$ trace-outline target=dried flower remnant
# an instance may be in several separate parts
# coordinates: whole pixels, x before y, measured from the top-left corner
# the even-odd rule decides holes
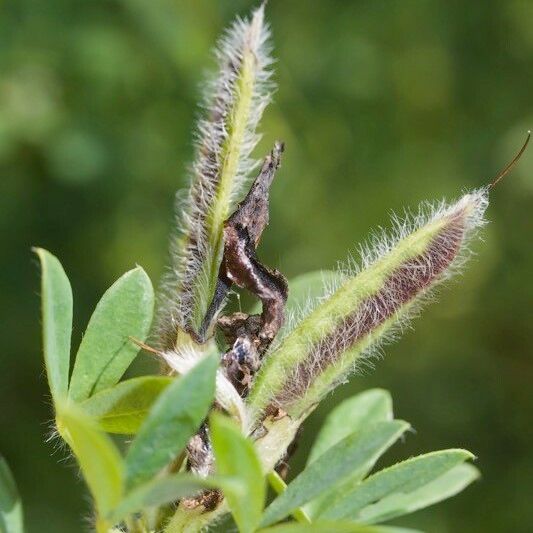
[[[207,317],[217,314],[217,310],[220,306],[220,300],[234,283],[241,288],[245,288],[261,300],[263,308],[261,315],[248,316],[242,313],[222,317],[218,322],[231,348],[224,356],[223,361],[229,378],[243,395],[247,392],[253,376],[259,367],[261,357],[276,335],[284,321],[284,308],[288,291],[287,281],[281,273],[262,264],[256,256],[256,249],[263,231],[268,223],[268,205],[269,191],[275,172],[280,165],[283,143],[277,142],[270,154],[265,160],[261,170],[245,199],[224,225],[224,237],[225,247],[219,275],[219,283]]]
[[[456,203],[448,206],[444,204],[430,210],[424,205],[412,221],[395,219],[396,233],[391,239],[385,235],[375,238],[369,247],[362,250],[363,263],[361,268],[352,269],[352,276],[333,292],[327,299],[308,314],[267,358],[254,384],[249,399],[250,406],[257,416],[271,404],[287,412],[294,420],[302,417],[330,390],[363,360],[367,358],[419,309],[420,305],[437,285],[451,276],[468,256],[468,243],[475,232],[484,222],[483,214],[488,204],[488,190],[483,189],[464,196]]]
[[[239,197],[256,163],[250,156],[259,138],[256,128],[264,109],[270,101],[272,91],[269,48],[269,31],[264,22],[264,9],[262,5],[253,14],[250,20],[238,19],[220,41],[216,53],[219,66],[218,75],[206,92],[206,117],[199,121],[196,160],[193,166],[191,184],[185,201],[178,203],[180,235],[171,243],[172,267],[164,282],[158,321],[158,338],[163,349],[170,349],[181,343],[180,337],[204,342],[206,334],[212,333],[214,320],[206,325],[204,320],[218,281],[218,273],[223,251],[223,225]]]

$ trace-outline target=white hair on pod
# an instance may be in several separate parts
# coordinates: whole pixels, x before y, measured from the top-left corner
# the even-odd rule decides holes
[[[424,250],[417,257],[396,258],[392,269],[377,292],[368,294],[359,304],[346,314],[331,331],[326,332],[320,341],[316,342],[316,333],[306,334],[305,327],[300,330],[302,350],[307,354],[288,374],[281,390],[271,392],[272,401],[284,410],[291,404],[302,400],[315,381],[327,367],[343,366],[343,354],[351,349],[358,342],[366,338],[365,346],[353,361],[349,370],[341,371],[330,384],[328,391],[346,379],[347,373],[360,371],[366,366],[372,366],[372,358],[380,355],[383,346],[399,337],[428,300],[434,296],[436,288],[460,271],[465,262],[472,254],[469,244],[479,228],[485,224],[484,213],[488,204],[488,188],[483,188],[463,195],[457,202],[449,203],[442,201],[436,204],[422,203],[416,213],[406,212],[404,217],[392,216],[392,231],[380,230],[372,234],[369,242],[359,247],[360,260],[356,262],[352,257],[339,266],[339,279],[330,276],[321,296],[303,306],[303,312],[291,319],[291,325],[284,331],[284,340],[291,334],[297,326],[303,326],[307,317],[336,292],[343,289],[344,283],[366,270],[383,261],[407,238],[426,227],[442,223]],[[279,339],[266,356],[275,359],[283,356],[283,339]],[[321,323],[316,321],[309,324],[315,330],[321,327]],[[268,380],[262,379],[261,384],[268,390]],[[379,327],[386,322],[388,327],[383,331]],[[268,364],[261,370],[268,373]]]
[[[228,144],[231,140],[231,121],[242,90],[240,83],[241,68],[244,57],[252,58],[252,79],[246,89],[251,89],[250,103],[246,110],[244,131],[238,147],[238,158],[229,193],[229,206],[235,206],[259,162],[250,156],[260,137],[256,130],[263,111],[271,100],[273,91],[270,48],[269,41],[270,32],[264,21],[264,5],[255,11],[250,19],[237,19],[221,38],[215,52],[218,63],[218,73],[207,85],[202,106],[203,116],[198,122],[196,137],[196,157],[191,170],[191,182],[188,192],[177,194],[176,211],[178,233],[171,238],[171,266],[163,280],[158,312],[157,336],[163,341],[174,334],[177,328],[191,329],[191,313],[198,299],[209,302],[213,295],[208,293],[207,262],[213,260],[213,244],[207,224],[215,206],[221,177],[221,170],[228,155]]]

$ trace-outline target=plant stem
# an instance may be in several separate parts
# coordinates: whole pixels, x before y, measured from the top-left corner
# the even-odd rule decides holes
[[[279,495],[285,491],[287,486],[283,479],[279,475],[275,470],[273,470],[267,474],[267,479],[272,489]],[[300,507],[293,511],[292,516],[299,522],[305,524],[312,524],[311,520],[304,510]]]

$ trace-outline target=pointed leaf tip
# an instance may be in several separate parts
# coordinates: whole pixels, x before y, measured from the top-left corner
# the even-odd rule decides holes
[[[320,518],[338,520],[348,519],[358,522],[373,522],[416,510],[418,503],[425,501],[428,506],[435,497],[434,491],[435,485],[441,487],[437,480],[459,465],[474,458],[474,454],[462,449],[448,449],[424,454],[393,465],[370,476],[357,486],[342,495],[320,514]],[[424,492],[423,486],[427,488],[429,484],[430,492]]]
[[[363,431],[352,433],[337,443],[319,457],[294,479],[285,492],[276,498],[265,511],[262,523],[263,526],[269,525],[285,517],[298,507],[323,495],[326,497],[331,490],[336,496],[338,492],[344,492],[346,484],[350,486],[357,485],[359,480],[372,468],[377,460],[410,426],[407,422],[395,420],[376,423]]]
[[[392,398],[388,391],[381,389],[370,389],[345,400],[335,407],[326,418],[311,449],[307,463],[311,463],[331,447],[351,433],[363,430],[371,424],[393,419]]]

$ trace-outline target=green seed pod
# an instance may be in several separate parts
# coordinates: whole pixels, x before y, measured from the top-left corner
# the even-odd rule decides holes
[[[162,349],[170,349],[190,341],[191,336],[202,342],[199,332],[215,290],[223,249],[223,225],[239,200],[257,163],[250,155],[260,137],[255,131],[265,108],[270,101],[273,87],[270,81],[272,60],[269,54],[269,31],[264,22],[264,9],[261,5],[249,20],[238,19],[222,37],[216,51],[219,69],[216,77],[208,84],[203,107],[205,114],[198,124],[196,156],[192,169],[191,184],[185,199],[179,199],[177,207],[179,233],[173,239],[171,245],[172,264],[163,284],[163,296],[160,303],[157,335]]]
[[[346,279],[302,319],[269,354],[253,386],[248,403],[256,418],[268,407],[276,407],[289,414],[292,419],[301,419],[334,387],[368,358],[386,341],[394,337],[409,318],[420,309],[420,305],[438,284],[447,279],[460,267],[468,256],[468,243],[472,235],[484,222],[483,215],[488,203],[488,190],[482,189],[465,195],[456,203],[449,205],[443,203],[436,207],[422,205],[418,214],[405,220],[393,219],[395,230],[392,238],[385,235],[376,236],[369,245],[362,249],[362,267],[349,268]]]

